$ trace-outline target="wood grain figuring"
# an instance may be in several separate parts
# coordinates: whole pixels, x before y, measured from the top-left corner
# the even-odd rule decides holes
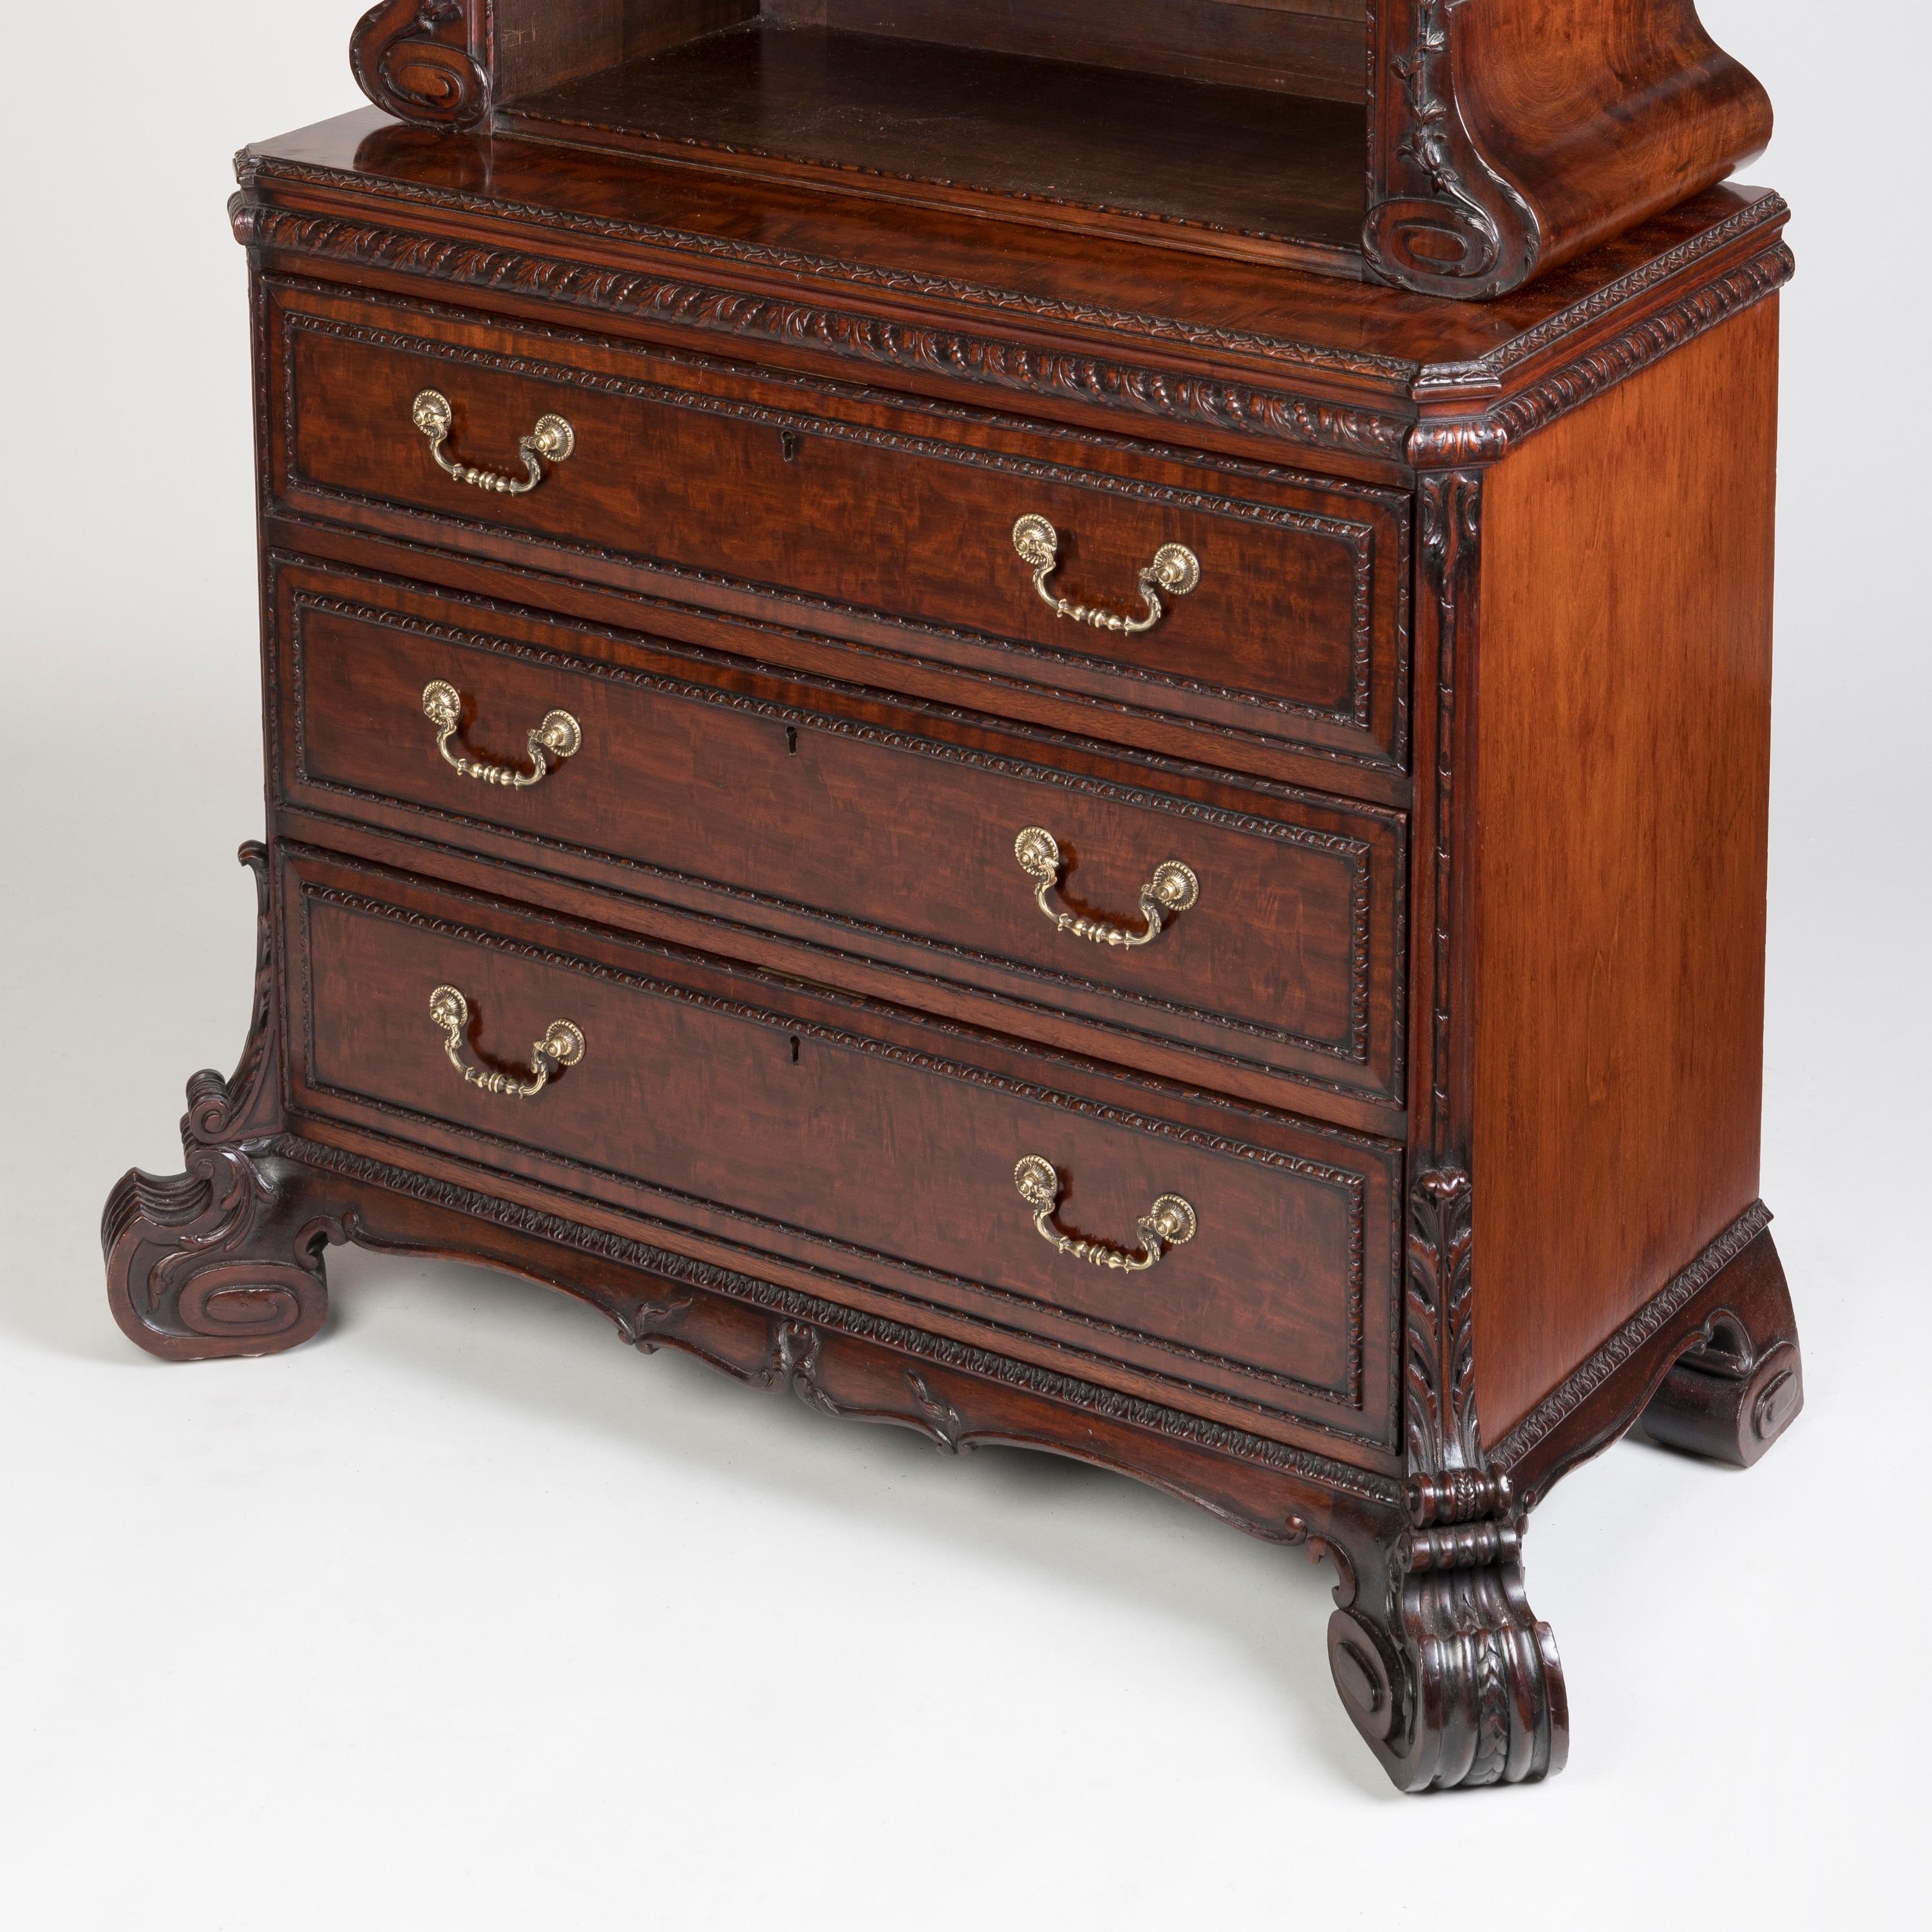
[[[293,1104],[298,1112],[374,1127],[472,1161],[970,1312],[1374,1437],[1388,1423],[1392,1150],[1338,1143],[1286,1155],[1227,1135],[1208,1138],[1151,1116],[1101,1110],[1000,1076],[960,1030],[892,1028],[887,1017],[745,969],[733,970],[430,886],[309,859],[290,878]],[[1165,1192],[1186,1196],[1204,1231],[1143,1275],[1128,1276],[1054,1253],[1014,1189],[1015,1162],[1037,1152],[1060,1171],[1064,1226],[1134,1252],[1136,1220]],[[585,1057],[527,1102],[481,1092],[452,1068],[428,1012],[432,989],[448,982],[464,992],[472,1013],[466,1053],[479,1066],[529,1070],[530,1044],[560,1017],[582,1028]]]
[[[1756,79],[1712,41],[1698,17],[1695,0],[1536,0],[1535,6],[1478,7],[1467,10],[1468,47],[1460,68],[1468,90],[1466,111],[1482,128],[1489,155],[1503,173],[1536,184],[1532,196],[1547,260],[1582,254],[1610,232],[1714,182],[1761,152],[1772,134],[1771,104]],[[1588,167],[1578,165],[1581,148],[1588,150]]]
[[[911,412],[874,394],[839,394],[684,358],[674,364],[407,310],[385,313],[302,293],[276,302],[271,314],[274,416],[269,489],[291,507],[502,558],[558,545],[562,572],[710,599],[723,586],[804,594],[850,614],[876,613],[918,626],[927,655],[996,654],[1030,682],[1091,689],[1289,742],[1399,763],[1406,520],[1400,500],[1273,472],[1242,497],[1202,490],[1216,476],[1164,450],[1130,451],[1043,436],[1029,425]],[[1202,581],[1150,631],[1110,634],[1059,617],[1038,596],[1011,535],[1022,512],[1047,515],[1061,536],[1060,593],[1132,617],[1144,610],[1136,580],[1164,543],[1186,543],[1201,560]],[[543,413],[564,413],[576,430],[575,453],[526,496],[486,494],[445,476],[410,418],[413,396],[428,386],[447,392],[454,409],[454,447],[462,460],[500,469]]]
[[[613,148],[678,150],[698,164],[784,178],[840,173],[862,193],[970,208],[981,218],[1076,232],[1120,231],[1150,244],[1270,260],[1471,300],[1507,292],[1721,179],[1768,139],[1770,105],[1753,76],[1710,40],[1688,0],[580,0],[545,7],[526,0],[383,0],[356,29],[351,60],[365,92],[398,118],[442,128],[470,126],[490,112],[526,135]]]
[[[582,0],[561,6],[554,0],[488,0],[489,32],[496,66],[496,97],[506,102],[750,19],[758,12],[758,0]]]
[[[1517,286],[1719,180],[1763,147],[1771,130],[1770,103],[1755,79],[1708,39],[1690,0],[1382,0],[1376,16],[1370,119],[1370,212],[1363,239],[1371,270],[1396,284],[1428,292],[1484,298]]]
[[[780,179],[832,178],[846,189],[1054,226],[1116,230],[1162,242],[1210,242],[1216,250],[1350,269],[1366,208],[1361,158],[1365,135],[1358,83],[1348,100],[1321,100],[1036,57],[982,45],[963,46],[873,34],[783,28],[754,22],[524,99],[502,110],[502,124],[519,134],[679,158]]]
[[[764,16],[781,24],[824,27],[1130,69],[1359,104],[1364,95],[1366,0],[1113,0],[1099,8],[1090,0],[764,0]]]
[[[1054,1014],[1079,1014],[1112,1030],[1101,1049],[1142,1064],[1150,1040],[1284,1074],[1312,1090],[1278,1095],[1323,1114],[1326,1088],[1390,1102],[1384,1128],[1399,1126],[1402,823],[1397,814],[1176,778],[1164,786],[1076,744],[1043,743],[851,689],[757,675],[655,644],[299,566],[275,568],[282,787],[289,801],[470,845],[496,825],[523,860],[648,894],[705,898],[735,924],[802,927],[824,946],[1000,992]],[[1108,947],[1056,931],[1013,854],[1018,832],[1036,823],[1054,832],[1067,868],[1054,904],[1140,930],[1139,892],[1160,862],[1178,855],[1202,880],[1202,898],[1144,948]],[[580,752],[529,790],[484,784],[453,772],[437,754],[420,694],[436,679],[459,689],[470,753],[528,769],[524,736],[554,706],[570,710],[585,735]]]
[[[541,142],[504,141],[404,125],[364,110],[242,151],[238,239],[273,248],[278,262],[365,286],[434,291],[504,314],[593,316],[604,332],[686,343],[724,340],[798,370],[822,352],[868,356],[898,387],[982,401],[989,382],[1022,392],[1031,413],[1123,426],[1122,410],[1160,418],[1177,441],[1240,456],[1309,414],[1354,422],[1356,434],[1322,440],[1324,471],[1360,475],[1337,457],[1400,461],[1419,388],[1472,382],[1498,404],[1541,362],[1584,356],[1727,266],[1774,245],[1790,209],[1767,189],[1718,187],[1524,290],[1483,302],[1453,302],[1119,239],[986,224],[965,211],[909,208],[835,191]]]
[[[1777,352],[1776,308],[1766,303],[1567,418],[1492,473],[1486,486],[1479,740],[1480,837],[1474,1101],[1476,1378],[1486,1435],[1496,1440],[1753,1202],[1757,1190],[1763,988]]]

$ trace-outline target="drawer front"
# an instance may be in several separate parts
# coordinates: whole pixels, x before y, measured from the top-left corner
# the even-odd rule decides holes
[[[1114,723],[1143,713],[1386,768],[1404,761],[1407,502],[1402,496],[1178,453],[502,322],[274,287],[270,292],[271,502],[502,558],[532,557],[576,576],[711,604],[749,592],[808,603],[812,628],[870,640],[885,623],[890,648],[1108,707]],[[1168,545],[1182,545],[1198,560],[1199,582],[1145,629],[1103,630],[1054,614],[1014,544],[1017,521],[1045,518],[1060,544],[1051,594],[1138,623],[1149,616],[1141,577]],[[547,416],[568,422],[574,446],[524,494],[505,494],[448,476],[412,418],[416,398],[434,390],[451,405],[446,459],[529,482],[519,446]]]
[[[1095,1046],[1130,1061],[1150,1043],[1185,1051],[1182,1076],[1213,1084],[1219,1066],[1290,1082],[1318,1111],[1332,1095],[1401,1107],[1403,820],[1396,813],[1164,768],[1152,772],[1083,744],[772,673],[631,634],[610,634],[348,572],[278,559],[274,565],[283,794],[291,802],[515,856],[630,892],[714,910],[732,922],[1012,1001],[1016,1030],[1033,1015],[1078,1020],[1112,1036]],[[568,713],[578,742],[538,777],[529,735],[555,712]],[[434,688],[458,720],[446,736],[423,708]],[[1030,831],[1038,872],[1027,871],[1016,848]],[[494,782],[478,765],[527,781]],[[916,984],[892,995],[920,1003]]]
[[[592,1198],[814,1271],[834,1297],[936,1307],[1075,1353],[1070,1373],[1112,1362],[1387,1445],[1391,1430],[1398,1149],[1246,1109],[1208,1107],[1071,1059],[1022,1053],[993,1038],[831,997],[782,980],[340,860],[283,848],[279,898],[292,1002],[292,1107]],[[1025,1156],[1044,1161],[1062,1196],[1048,1227],[1146,1257],[1138,1224],[1170,1196],[1188,1203],[1196,1232],[1138,1273],[1090,1264],[1043,1239],[1015,1178]],[[532,1045],[563,1022],[580,1031],[583,1052],[528,1096],[490,1087],[535,1084]],[[476,1077],[460,1071],[432,999],[444,987],[462,994],[453,1052]]]

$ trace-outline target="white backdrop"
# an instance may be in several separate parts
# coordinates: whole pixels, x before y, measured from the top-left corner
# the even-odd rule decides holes
[[[1828,32],[1808,0],[1703,0],[1708,25],[1768,84],[1781,115],[1775,150],[1748,172],[1789,196],[1800,275],[1787,293],[1766,1178],[1807,1351],[1808,1411],[1763,1466],[1744,1477],[1627,1444],[1562,1485],[1532,1526],[1528,1587],[1564,1652],[1575,1725],[1571,1768],[1547,1787],[1426,1802],[1398,1800],[1354,1736],[1326,1678],[1323,1576],[1138,1486],[1058,1461],[989,1453],[955,1464],[898,1432],[841,1427],[670,1358],[636,1358],[586,1309],[475,1270],[333,1254],[334,1320],[318,1343],[269,1362],[164,1368],[122,1340],[103,1301],[96,1219],[109,1185],[130,1162],[173,1172],[184,1076],[237,1054],[250,979],[252,890],[229,855],[261,826],[244,263],[223,218],[236,146],[358,104],[344,57],[357,0],[101,0],[86,10],[16,8],[8,30],[0,662],[4,664],[4,1284],[0,1286],[0,1914],[20,1928],[552,1928],[1409,1925],[1894,1923],[1923,1865],[1913,1774],[1926,1731],[1927,1526],[1918,1519],[1928,1280],[1911,1215],[1926,1188],[1926,622],[1922,586],[1925,286],[1875,262],[1923,262],[1906,0],[1840,8]]]

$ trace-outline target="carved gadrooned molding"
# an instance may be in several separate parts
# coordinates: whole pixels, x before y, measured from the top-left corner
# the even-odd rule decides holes
[[[296,213],[242,201],[231,208],[236,236],[246,246],[336,260],[362,270],[426,278],[483,294],[520,294],[600,314],[672,321],[694,332],[805,346],[849,359],[1004,389],[1030,398],[1102,403],[1152,418],[1390,461],[1400,460],[1408,424],[1400,417],[1204,376],[1121,364],[1094,356],[1042,352],[1029,345],[932,328],[906,328],[880,317],[784,298],[692,284],[648,271],[606,268],[325,216]]]

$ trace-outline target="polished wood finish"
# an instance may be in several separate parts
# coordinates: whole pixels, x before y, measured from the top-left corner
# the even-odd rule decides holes
[[[1762,151],[1771,136],[1771,104],[1760,83],[1708,38],[1690,0],[1378,0],[1370,132],[1370,208],[1364,238],[1369,266],[1390,282],[1432,292],[1478,298],[1516,287],[1718,181]]]
[[[269,1353],[320,1328],[332,1242],[482,1258],[585,1298],[642,1350],[674,1346],[827,1415],[910,1426],[946,1451],[1012,1441],[1120,1468],[1335,1567],[1329,1659],[1345,1712],[1403,1790],[1538,1780],[1565,1762],[1568,1707],[1555,1641],[1523,1593],[1525,1516],[1564,1472],[1628,1432],[1741,1463],[1760,1455],[1802,1402],[1796,1327],[1756,1185],[1776,293],[1792,270],[1775,195],[1712,187],[1523,286],[1480,304],[1192,251],[1138,226],[1041,226],[977,200],[927,207],[832,170],[797,179],[508,133],[517,101],[746,25],[750,4],[376,8],[356,40],[365,81],[418,125],[361,113],[244,152],[232,219],[250,260],[259,424],[268,806],[254,1010],[238,1068],[191,1082],[182,1174],[124,1178],[102,1227],[115,1318],[167,1358]],[[968,35],[981,74],[1011,58],[1012,10],[827,4],[764,10],[760,34],[883,34],[902,76]],[[1092,32],[1115,14],[1126,82],[1157,69],[1159,8],[1063,4],[1029,16],[1057,58],[1096,62]],[[1200,4],[1203,56],[1371,22],[1336,5]],[[1655,26],[1654,98],[1670,99],[1689,9],[1606,6],[1576,32],[1606,58]],[[1043,601],[1012,538],[1025,512],[1060,530],[1057,596],[1121,620],[1098,628]],[[1197,553],[1202,581],[1152,616],[1139,574],[1168,542]],[[1632,149],[1642,174],[1667,144],[1694,176],[1712,124],[1678,97],[1670,136]],[[1014,849],[1028,826],[1059,841],[1041,902]],[[1386,5],[1374,32],[1432,13],[1448,38],[1476,30],[1473,10]],[[1143,890],[1168,859],[1195,872],[1154,926]],[[1426,124],[1438,49],[1400,69]],[[1023,1155],[1044,1160],[1044,1224],[1016,1184]],[[1292,109],[1282,74],[1246,95]],[[1434,185],[1476,180],[1456,147]]]
[[[1038,59],[1085,63],[1358,104],[1363,96],[1366,0],[1120,0],[1102,9],[1082,0],[1043,0],[1024,6],[986,6],[982,0],[764,0],[760,11],[767,21],[1024,55]]]
[[[1629,382],[1497,466],[1484,483],[1481,644],[1474,1149],[1480,1269],[1475,1310],[1479,1400],[1487,1427],[1504,1430],[1641,1305],[1682,1257],[1701,1250],[1756,1198],[1762,1058],[1777,386],[1777,312],[1766,305]],[[1605,489],[1610,464],[1626,464],[1644,488]]]
[[[982,1340],[1035,1335],[1131,1386],[1202,1387],[1238,1398],[1268,1430],[1307,1420],[1370,1446],[1391,1447],[1399,1150],[1346,1142],[1244,1109],[1167,1118],[1155,1090],[1088,1078],[952,1028],[531,911],[298,850],[281,894],[290,970],[290,1103],[300,1114],[416,1143],[476,1169],[498,1169],[629,1212],[666,1233],[691,1229],[740,1251],[781,1256],[917,1324],[944,1309],[972,1317]],[[1017,1161],[1037,1153],[1054,1164],[1065,1189],[1055,1225],[1134,1252],[1136,1222],[1162,1195],[1180,1194],[1196,1209],[1200,1232],[1143,1274],[1127,1276],[1058,1254],[1040,1236],[1013,1182]],[[452,1070],[428,1012],[433,990],[448,983],[466,996],[473,1061],[515,1069],[554,1019],[569,1018],[586,1036],[586,1054],[529,1103],[482,1091]]]
[[[778,178],[806,181],[831,175],[864,190],[933,206],[981,208],[1008,218],[1153,235],[1163,240],[1354,273],[1365,211],[1359,40],[1352,96],[1318,101],[1249,86],[1197,82],[1178,88],[1165,75],[867,32],[802,32],[757,22],[506,105],[499,119],[506,132],[688,159]]]
[[[999,995],[998,1024],[1028,1034],[1046,1019],[1090,1021],[1089,1050],[1176,1077],[1224,1085],[1235,1075],[1258,1096],[1344,1124],[1401,1131],[1404,825],[1400,814],[1268,788],[1149,771],[1090,748],[817,680],[786,680],[644,638],[560,625],[554,617],[274,560],[279,788],[292,804],[412,832],[704,911],[740,926],[876,962],[868,987],[890,998],[905,973]],[[1015,855],[1018,833],[1037,824],[1054,833],[1066,863],[1054,905],[1138,931],[1139,894],[1161,862],[1178,856],[1200,879],[1200,897],[1143,948],[1100,945],[1055,928]],[[421,694],[441,680],[464,696],[466,742],[488,758],[521,764],[526,732],[559,706],[581,724],[584,748],[537,788],[518,790],[461,778],[438,756]],[[806,956],[796,966],[822,979],[826,961]]]
[[[779,178],[831,179],[890,198],[973,206],[982,216],[1076,232],[1124,228],[1145,242],[1251,257],[1472,299],[1510,290],[1719,181],[1768,141],[1770,106],[1757,82],[1711,41],[1687,0],[1048,0],[1024,9],[947,0],[458,0],[431,10],[393,0],[366,16],[351,50],[355,72],[377,106],[430,127],[496,126],[538,138],[672,154],[704,165]]]
[[[750,375],[710,359],[640,355],[547,332],[279,287],[269,295],[268,353],[274,366],[269,487],[278,508],[535,564],[590,580],[740,609],[763,608],[742,593],[778,591],[809,603],[811,628],[856,632],[883,619],[914,652],[1201,722],[1376,764],[1400,764],[1408,506],[1395,494],[1251,467],[1234,476],[1158,446],[1046,434],[1010,419],[910,405],[866,391]],[[1024,514],[1046,515],[1059,532],[1064,592],[1131,618],[1143,610],[1136,580],[1166,543],[1186,544],[1201,560],[1200,584],[1142,634],[1100,632],[1057,616],[1037,594],[1011,534]],[[546,412],[565,414],[576,432],[575,452],[525,496],[486,496],[445,476],[410,421],[412,398],[431,386],[451,396],[455,448],[471,461],[500,468]]]

